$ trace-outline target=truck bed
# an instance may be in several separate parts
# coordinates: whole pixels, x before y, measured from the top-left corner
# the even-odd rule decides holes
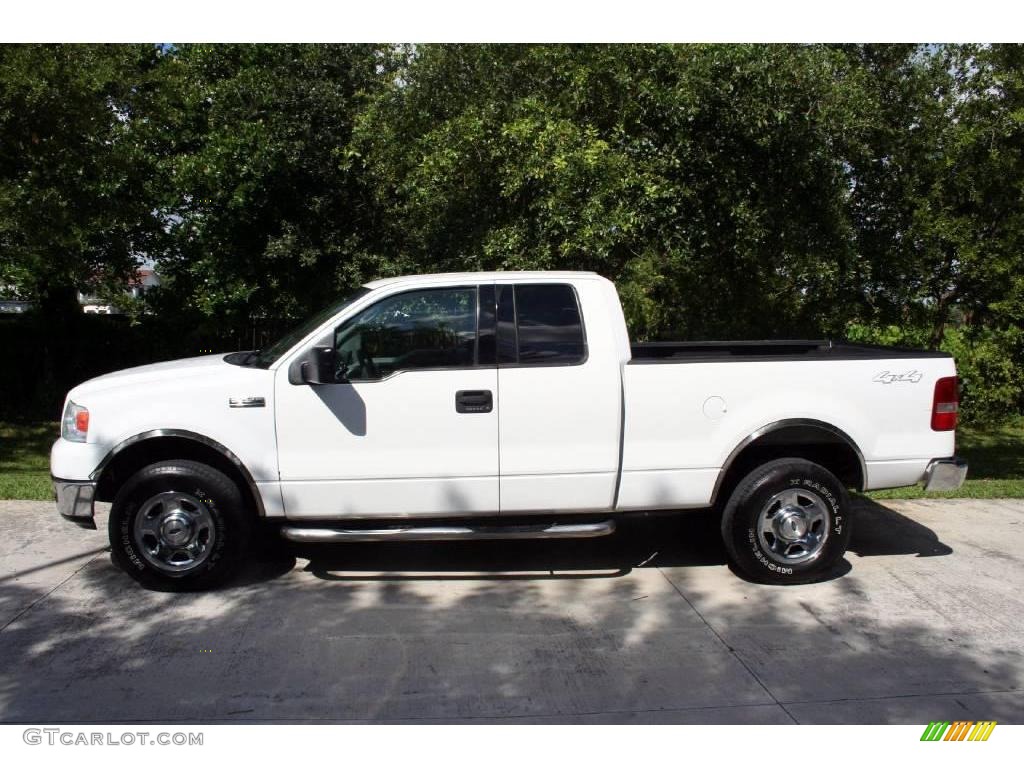
[[[824,340],[751,340],[741,341],[648,342],[631,344],[631,364],[679,363],[696,362],[749,362],[763,360],[781,361],[800,360],[850,360],[928,358],[949,358],[949,354],[945,352]]]

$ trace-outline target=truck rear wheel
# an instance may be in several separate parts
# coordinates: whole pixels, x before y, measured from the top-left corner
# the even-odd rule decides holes
[[[737,484],[724,509],[721,525],[723,539],[733,564],[746,575],[758,581],[780,584],[801,583],[817,580],[827,575],[842,558],[849,543],[852,521],[848,495],[842,483],[824,467],[804,459],[786,458],[768,462],[751,471]]]
[[[243,498],[237,486],[221,472],[202,463],[186,460],[172,460],[152,464],[140,470],[121,487],[112,504],[108,527],[113,561],[146,588],[171,591],[208,589],[225,581],[239,564],[248,547],[253,523],[244,507]]]

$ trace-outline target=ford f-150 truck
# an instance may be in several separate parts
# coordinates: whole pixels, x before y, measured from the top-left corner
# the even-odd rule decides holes
[[[866,490],[923,483],[929,490],[957,488],[966,475],[966,464],[953,456],[958,400],[954,361],[944,353],[814,341],[630,344],[615,286],[597,274],[577,272],[498,272],[413,276],[373,281],[263,350],[204,356],[129,369],[89,380],[70,391],[50,460],[58,509],[66,519],[94,528],[94,501],[110,501],[109,534],[114,561],[146,587],[196,589],[222,582],[247,555],[259,525],[276,525],[285,539],[301,542],[362,542],[488,538],[578,538],[609,534],[621,516],[648,510],[717,509],[726,549],[739,572],[775,584],[826,577],[846,551],[853,519],[847,489]]]

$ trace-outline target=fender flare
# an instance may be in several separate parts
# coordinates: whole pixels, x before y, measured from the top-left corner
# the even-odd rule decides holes
[[[147,440],[168,437],[190,440],[213,450],[222,455],[239,471],[254,499],[257,506],[258,516],[266,517],[265,507],[258,488],[250,472],[237,455],[218,442],[201,434],[181,429],[154,429],[137,434],[122,441],[107,453],[90,475],[90,480],[98,482],[112,461],[127,448]]]
[[[806,418],[792,418],[775,421],[763,426],[751,433],[737,444],[721,467],[714,486],[710,502],[715,504],[724,479],[733,463],[743,450],[757,440],[766,435],[782,429],[794,427],[804,427],[816,429],[829,433],[838,438],[852,450],[856,456],[860,467],[862,485],[867,482],[867,472],[866,463],[862,452],[854,441],[847,433],[835,426],[819,420]]]

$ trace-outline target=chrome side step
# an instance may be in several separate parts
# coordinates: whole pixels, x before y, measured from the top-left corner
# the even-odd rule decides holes
[[[503,526],[497,525],[463,526],[419,526],[409,525],[398,527],[373,529],[317,528],[286,525],[280,529],[283,538],[296,542],[346,543],[352,542],[489,540],[522,539],[591,538],[612,534],[615,529],[615,523],[612,519],[595,523]]]

